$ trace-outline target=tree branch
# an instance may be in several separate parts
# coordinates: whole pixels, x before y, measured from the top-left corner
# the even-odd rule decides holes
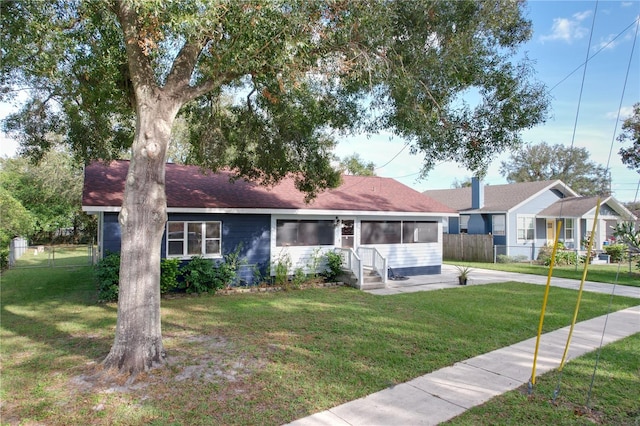
[[[118,1],[114,8],[118,20],[122,28],[127,56],[130,76],[136,95],[139,90],[146,90],[157,87],[155,82],[153,69],[149,59],[144,53],[138,42],[140,38],[137,27],[137,15],[134,9],[128,1]]]
[[[180,51],[174,60],[166,82],[165,87],[169,90],[178,92],[188,87],[200,54],[203,48],[206,44],[206,40],[202,43],[187,41],[180,50]]]

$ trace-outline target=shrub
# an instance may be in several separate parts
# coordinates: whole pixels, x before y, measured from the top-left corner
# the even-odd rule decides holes
[[[624,244],[614,244],[612,245],[604,246],[604,250],[610,257],[610,261],[613,263],[617,263],[622,262],[625,258],[625,254],[627,250],[627,246]]]
[[[560,250],[560,242],[558,249],[556,252],[555,260],[554,264],[558,266],[571,265],[576,264],[578,260],[575,252],[570,250]],[[538,255],[537,261],[548,267],[551,263],[551,258],[553,247],[551,246],[546,246],[541,248]]]
[[[98,261],[95,267],[95,272],[97,280],[98,294],[99,301],[104,302],[112,302],[117,301],[118,297],[119,274],[120,262],[120,253],[111,253]]]
[[[0,249],[0,271],[6,269],[8,266],[9,250],[7,249]]]
[[[335,281],[338,276],[342,273],[343,265],[343,259],[340,253],[334,251],[330,251],[325,254],[327,267],[328,268],[325,272],[325,276],[328,281]]]
[[[182,273],[180,269],[180,260],[176,258],[166,258],[161,260],[161,273],[160,286],[161,294],[165,294],[179,288],[179,284],[178,279]]]
[[[216,274],[215,267],[212,261],[204,258],[201,256],[194,256],[182,269],[182,275],[184,279],[184,287],[187,293],[205,293],[216,289]]]

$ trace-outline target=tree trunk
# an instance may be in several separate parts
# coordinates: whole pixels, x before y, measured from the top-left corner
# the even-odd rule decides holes
[[[106,368],[116,368],[122,372],[135,374],[163,364],[165,355],[162,342],[160,312],[160,263],[162,238],[167,218],[165,184],[165,158],[170,137],[171,127],[179,106],[157,94],[138,104],[137,124],[131,159],[126,182],[122,207],[119,217],[121,229],[121,256],[117,322],[115,340],[110,352],[103,363]]]

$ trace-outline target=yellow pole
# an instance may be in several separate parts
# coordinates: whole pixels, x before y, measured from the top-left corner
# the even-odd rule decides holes
[[[553,269],[555,262],[556,255],[562,221],[558,221],[556,231],[553,248],[551,256],[546,286],[544,294],[537,336],[534,355],[531,379],[530,383],[534,386],[536,377],[535,373],[540,340],[542,332],[545,312],[547,303]]]
[[[592,227],[591,234],[588,244],[586,257],[577,300],[571,325],[562,359],[558,370],[562,371],[566,358],[570,344],[580,305],[582,293],[588,270],[590,255],[593,245],[598,217],[601,203],[600,198],[598,198],[594,220]]]

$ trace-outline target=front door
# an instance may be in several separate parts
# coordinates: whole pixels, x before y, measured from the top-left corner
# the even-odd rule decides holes
[[[553,246],[553,245],[555,241],[555,221],[552,219],[547,219],[546,224],[547,231],[546,235],[547,243],[548,246]]]
[[[349,248],[354,249],[354,220],[341,220],[341,248]]]

